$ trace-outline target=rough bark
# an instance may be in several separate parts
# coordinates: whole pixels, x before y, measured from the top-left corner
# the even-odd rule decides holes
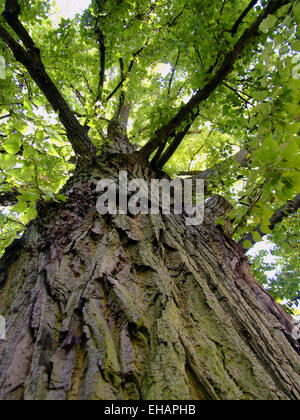
[[[0,400],[77,400],[130,399],[273,400],[297,400],[300,396],[300,369],[299,346],[291,337],[292,319],[259,285],[251,274],[247,260],[236,244],[208,216],[200,227],[187,227],[183,216],[98,216],[95,207],[97,181],[105,177],[117,178],[120,169],[127,170],[131,177],[142,177],[147,180],[157,176],[151,169],[128,155],[113,155],[100,158],[68,182],[65,192],[69,197],[68,203],[54,204],[40,210],[39,218],[29,226],[23,238],[13,243],[0,262],[0,313],[7,318],[7,341],[0,343]],[[212,200],[215,207],[218,200]]]
[[[110,122],[108,128],[108,134],[109,146],[110,150],[116,153],[133,153],[134,149],[130,142],[128,138],[127,131],[128,124],[131,106],[131,104],[125,102],[125,95],[122,93],[120,96],[119,105],[113,119]]]
[[[290,216],[295,215],[298,211],[300,207],[300,194],[291,200],[277,211],[274,213],[269,222],[269,229],[272,231],[285,219]],[[253,236],[253,232],[249,232],[239,243],[239,245],[245,254],[250,250],[245,248],[244,249],[243,245],[245,241],[250,241],[253,246],[257,243]],[[266,234],[262,232],[260,225],[255,228],[256,232],[263,238]]]

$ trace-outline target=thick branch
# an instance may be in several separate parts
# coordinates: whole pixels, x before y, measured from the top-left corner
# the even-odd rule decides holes
[[[253,24],[247,29],[244,32],[233,48],[226,56],[220,68],[212,79],[190,99],[190,101],[180,109],[178,113],[164,126],[157,130],[153,139],[144,146],[140,152],[147,160],[151,155],[159,146],[163,142],[185,121],[192,115],[194,109],[199,106],[202,102],[206,101],[215,90],[226,78],[234,69],[234,65],[247,45],[258,35],[260,25],[270,14],[274,14],[277,10],[289,2],[289,0],[270,0],[267,6]]]
[[[97,95],[96,102],[100,100],[101,102],[102,98],[102,97],[105,79],[106,54],[105,37],[99,25],[100,25],[101,19],[101,14],[103,11],[106,0],[102,1],[98,0],[96,2],[98,9],[98,16],[96,20],[95,27],[95,32],[97,36],[97,41],[99,45],[100,62],[99,75],[98,93]]]
[[[270,220],[269,228],[271,231],[275,229],[276,226],[280,223],[286,218],[294,214],[299,210],[300,206],[300,195],[297,195],[293,200],[289,202],[274,213]],[[253,233],[250,233],[240,241],[239,244],[245,254],[250,250],[243,247],[244,241],[250,241],[253,246],[257,243],[253,237]],[[262,237],[266,236],[261,230],[261,226],[257,226],[255,230]]]
[[[300,195],[297,195],[294,199],[293,201],[290,201],[284,206],[275,213],[274,214],[270,220],[270,229],[273,230],[276,226],[277,224],[281,222],[287,217],[296,213],[300,207]]]
[[[188,136],[193,135],[199,135],[203,133],[203,130],[189,130],[189,132],[187,134]]]
[[[98,36],[99,49],[100,55],[100,61],[99,80],[97,100],[97,101],[102,99],[102,94],[104,86],[105,78],[106,55],[105,38],[101,29],[97,27],[96,32]]]
[[[68,138],[76,154],[85,157],[95,154],[95,148],[89,138],[87,133],[87,129],[81,126],[74,114],[49,76],[46,71],[40,57],[40,52],[26,30],[18,19],[19,9],[14,9],[12,4],[19,4],[15,1],[7,1],[5,11],[3,15],[6,21],[22,41],[25,47],[24,49],[0,24],[0,37],[13,53],[17,61],[24,65],[34,81],[35,81],[50,103],[55,111],[59,113],[60,119],[66,130]]]
[[[166,140],[163,144],[162,142],[161,144],[157,150],[157,151],[151,162],[152,166],[156,168],[158,167],[158,163],[165,149],[167,142]]]
[[[131,103],[126,102],[125,93],[123,89],[122,89],[120,94],[118,107],[113,118],[109,123],[108,128],[108,136],[112,150],[116,152],[130,153],[134,151],[134,150],[128,138],[127,131],[128,124],[131,107]],[[120,58],[120,67],[121,77],[124,78],[124,63],[122,58]]]
[[[166,164],[176,151],[184,138],[190,126],[188,126],[186,130],[177,133],[169,147],[167,149],[157,161],[156,163],[156,167],[157,169],[161,169]]]
[[[161,169],[166,164],[176,151],[189,131],[195,120],[199,115],[199,110],[196,111],[191,118],[191,120],[186,126],[184,130],[180,131],[175,135],[174,139],[163,155],[159,158],[156,164],[156,168]]]
[[[191,176],[193,180],[197,179],[201,179],[205,180],[205,194],[211,193],[213,189],[218,185],[222,173],[229,163],[228,160],[217,164],[214,166],[204,171],[186,171],[178,173],[178,176]],[[239,164],[241,166],[245,166],[250,156],[248,151],[241,149],[237,154],[230,158],[230,162]]]
[[[110,147],[114,152],[131,153],[135,151],[128,138],[127,131],[128,123],[131,107],[130,103],[126,102],[124,93],[122,91],[120,98],[119,105],[113,118],[110,122],[108,126],[108,136],[110,143]]]

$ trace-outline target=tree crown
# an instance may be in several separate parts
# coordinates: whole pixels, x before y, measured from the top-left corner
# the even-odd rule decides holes
[[[208,192],[218,193],[235,203],[235,209],[230,216],[236,238],[241,240],[250,231],[255,242],[261,239],[261,234],[271,234],[270,218],[299,193],[300,175],[299,168],[299,59],[300,43],[299,30],[300,4],[295,1],[281,0],[243,1],[205,0],[125,0],[92,0],[88,9],[73,19],[62,19],[56,27],[51,19],[52,2],[39,0],[26,1],[7,0],[0,11],[0,54],[7,64],[5,78],[0,79],[1,200],[2,252],[15,235],[21,232],[26,224],[37,216],[36,201],[66,200],[59,192],[66,179],[75,169],[75,161],[90,159],[101,152],[103,147],[113,140],[109,134],[113,121],[118,123],[136,151],[158,168],[163,168],[172,176],[195,176],[207,178]],[[253,245],[247,238],[242,242],[245,249]],[[283,223],[296,224],[295,216]]]

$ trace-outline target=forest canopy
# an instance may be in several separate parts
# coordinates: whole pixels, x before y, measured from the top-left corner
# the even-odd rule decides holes
[[[93,0],[87,9],[73,19],[62,18],[57,25],[51,18],[54,2],[37,0],[19,0],[20,9],[10,14],[6,5],[14,5],[14,1],[2,2],[0,8],[0,55],[6,61],[5,74],[0,79],[0,255],[38,214],[37,207],[51,200],[66,201],[61,189],[86,151],[73,140],[70,126],[77,124],[98,153],[109,143],[109,126],[121,104],[129,105],[128,137],[137,152],[142,151],[155,167],[164,170],[172,177],[198,177],[206,179],[206,195],[220,194],[232,203],[234,209],[228,216],[231,226],[231,233],[245,251],[268,236],[273,259],[266,262],[263,252],[253,261],[256,276],[278,300],[293,308],[300,303],[299,264],[299,194],[300,178],[299,161],[300,3],[296,1],[202,0]],[[51,98],[45,94],[45,77],[42,81],[36,68],[42,69],[56,88]],[[273,270],[272,278],[266,273]],[[227,221],[219,219],[221,226]]]

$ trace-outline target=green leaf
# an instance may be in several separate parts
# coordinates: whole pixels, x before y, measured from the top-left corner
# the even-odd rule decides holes
[[[17,156],[8,154],[1,157],[1,168],[4,169],[12,169],[17,163]]]
[[[280,9],[279,8],[278,15],[279,17],[283,17],[286,16],[290,8],[290,4],[288,4],[284,6]]]
[[[260,230],[263,231],[261,232],[267,235],[271,235],[272,233],[272,232],[269,227],[269,224],[270,222],[263,221],[260,226]]]
[[[32,191],[25,191],[27,192],[23,192],[22,196],[24,200],[25,200],[29,202],[34,202],[40,198],[40,194],[38,192]]]
[[[260,235],[257,231],[254,231],[252,235],[255,242],[259,242],[262,241],[262,237]]]
[[[23,138],[21,134],[17,133],[15,134],[11,134],[8,138],[4,143],[3,146],[7,153],[11,154],[15,154],[19,152],[21,147],[22,139]]]
[[[269,15],[261,24],[259,30],[267,34],[268,30],[274,27],[277,21],[277,17],[273,15]]]
[[[27,111],[29,116],[33,118],[35,118],[35,116],[32,105],[26,98],[24,101],[24,107]]]
[[[293,9],[293,12],[299,24],[300,20],[300,4],[298,1],[297,5],[296,3]]]
[[[60,194],[56,195],[56,198],[61,201],[64,202],[68,201],[68,197]]]
[[[48,152],[48,154],[52,156],[57,157],[59,158],[60,156],[59,155],[53,146],[49,145],[47,146]]]
[[[243,242],[243,248],[247,250],[251,249],[253,247],[252,243],[248,240],[247,240]]]
[[[38,213],[35,207],[30,207],[26,214],[25,219],[25,223],[27,224],[31,221],[35,219],[36,219],[36,218],[38,214]]]
[[[28,207],[28,203],[21,198],[23,197],[19,198],[18,203],[17,205],[13,207],[12,211],[19,214],[24,213],[27,211]]]
[[[14,129],[23,134],[27,131],[27,123],[22,119],[18,119],[13,121],[13,125]]]
[[[292,47],[294,51],[300,52],[300,40],[295,41],[293,44],[292,42]]]
[[[293,160],[296,155],[296,158],[299,150],[296,140],[291,140],[289,144],[285,147],[284,148],[282,153],[281,156],[284,161],[284,159],[288,160],[292,159]]]
[[[36,134],[36,138],[40,143],[44,140],[45,136],[44,132],[40,131]]]

